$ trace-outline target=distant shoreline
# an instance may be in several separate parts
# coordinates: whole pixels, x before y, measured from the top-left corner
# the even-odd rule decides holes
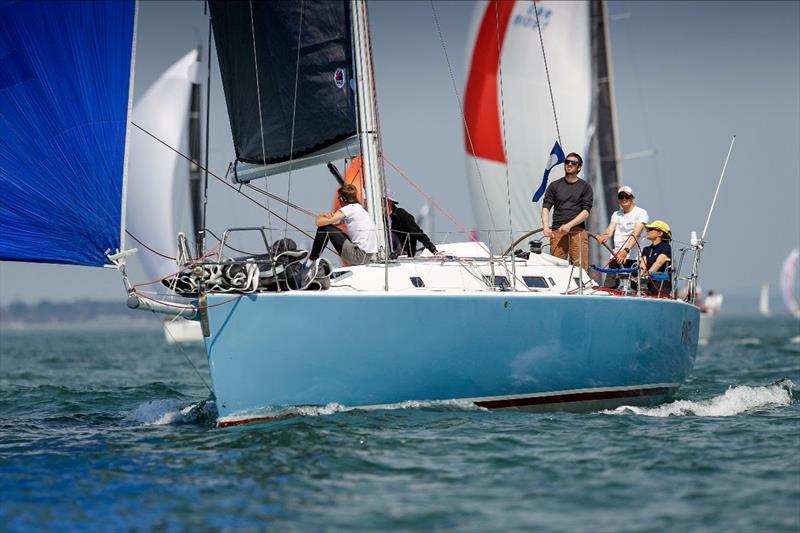
[[[77,327],[93,327],[97,328],[116,327],[159,328],[161,323],[160,317],[127,308],[123,301],[112,301],[83,299],[71,302],[51,302],[46,300],[33,304],[16,301],[0,308],[0,331],[26,330],[35,328],[58,329]]]

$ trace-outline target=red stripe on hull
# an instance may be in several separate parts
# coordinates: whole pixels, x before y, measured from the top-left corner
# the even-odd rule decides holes
[[[564,403],[569,403],[627,398],[666,395],[672,390],[664,386],[659,388],[636,389],[573,393],[522,398],[483,401],[475,402],[478,406],[490,409],[518,407]]]
[[[492,0],[487,5],[473,49],[468,81],[466,86],[464,106],[464,112],[466,125],[465,138],[466,152],[475,156],[503,163],[506,162],[503,146],[498,93],[498,77],[500,58],[506,32],[515,3],[513,0]]]

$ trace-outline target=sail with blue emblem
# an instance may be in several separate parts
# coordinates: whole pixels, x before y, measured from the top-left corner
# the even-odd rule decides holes
[[[106,255],[120,251],[124,241],[124,190],[127,128],[132,80],[136,4],[131,0],[85,2],[28,0],[24,1],[0,1],[0,260],[100,266],[110,263]]]
[[[241,163],[234,179],[242,181],[352,157],[360,153],[360,145],[356,132],[357,124],[351,31],[350,0],[332,0],[321,2],[234,2],[211,0],[209,6],[237,161]]]

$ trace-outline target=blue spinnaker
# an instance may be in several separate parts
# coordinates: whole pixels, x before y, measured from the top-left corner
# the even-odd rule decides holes
[[[134,0],[88,1],[52,1],[30,0],[10,2],[0,0],[0,260],[73,264],[97,266],[107,264],[106,251],[116,252],[120,245],[121,220],[126,126],[128,112],[135,11]]]

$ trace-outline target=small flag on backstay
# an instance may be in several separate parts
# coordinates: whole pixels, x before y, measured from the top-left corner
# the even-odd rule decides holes
[[[548,181],[550,171],[556,166],[563,163],[565,159],[565,155],[558,141],[556,141],[550,153],[544,173],[542,181],[540,186],[532,198],[532,202],[537,202],[542,196],[545,193]]]

